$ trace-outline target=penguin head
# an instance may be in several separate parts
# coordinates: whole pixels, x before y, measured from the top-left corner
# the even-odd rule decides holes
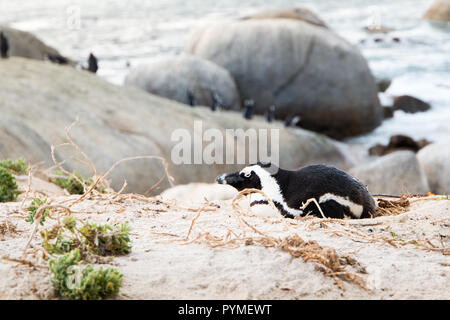
[[[246,167],[240,171],[228,174],[223,174],[217,177],[216,180],[219,184],[227,184],[232,186],[239,191],[246,189],[255,189],[262,190],[261,177],[261,169],[269,173],[276,167],[270,163],[264,163],[258,162],[257,164]]]

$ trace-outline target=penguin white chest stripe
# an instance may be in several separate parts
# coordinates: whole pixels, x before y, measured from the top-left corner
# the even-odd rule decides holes
[[[346,198],[330,193],[326,193],[319,198],[319,204],[330,200],[333,200],[342,205],[348,207],[351,212],[356,218],[360,218],[363,212],[363,206],[353,202],[353,201],[349,200],[347,196]]]
[[[269,172],[257,165],[244,168],[240,173],[249,174],[253,171],[257,174],[260,180],[261,184],[261,191],[275,203],[276,202],[283,207],[283,209],[293,216],[300,216],[304,215],[304,211],[295,209],[288,206],[281,192],[281,190],[276,179],[271,176]],[[257,195],[258,199],[264,200],[263,196]]]

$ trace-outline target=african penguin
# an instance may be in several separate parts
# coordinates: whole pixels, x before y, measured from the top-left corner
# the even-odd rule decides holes
[[[3,32],[1,30],[0,32],[0,52],[1,58],[8,58],[8,55],[9,45],[7,37],[5,37]]]
[[[52,62],[53,63],[60,64],[64,65],[69,63],[68,59],[58,54],[54,54],[48,53],[46,56],[48,60]]]
[[[217,93],[213,93],[211,109],[213,111],[219,110],[217,109],[222,108],[222,101],[220,97]]]
[[[249,99],[244,101],[244,107],[245,107],[243,115],[245,119],[249,120],[253,117],[254,111],[254,101],[251,99]]]
[[[193,93],[190,89],[187,89],[187,95],[188,105],[193,106],[197,105],[196,104],[196,99]]]
[[[294,114],[290,114],[285,120],[285,123],[284,123],[286,127],[294,126],[295,127],[300,121],[300,116]]]
[[[92,54],[94,53],[90,53],[88,60],[88,66],[87,70],[93,73],[96,73],[98,70],[98,62],[97,58]]]
[[[326,165],[312,165],[304,167],[296,171],[290,171],[279,168],[271,163],[259,163],[246,167],[238,172],[222,175],[216,178],[218,183],[231,185],[239,191],[249,188],[259,189],[268,197],[269,197],[284,217],[293,218],[297,216],[305,216],[310,214],[318,217],[322,216],[315,203],[311,202],[304,207],[308,200],[313,198],[318,202],[325,217],[334,218],[367,218],[375,214],[375,202],[365,186],[355,178],[344,172],[334,167]],[[257,200],[252,202],[250,206],[261,204],[268,204],[267,199],[256,193]]]
[[[268,108],[270,109],[266,112],[266,119],[268,123],[269,121],[269,123],[273,121],[274,119],[275,121],[275,107],[276,106],[272,105]]]

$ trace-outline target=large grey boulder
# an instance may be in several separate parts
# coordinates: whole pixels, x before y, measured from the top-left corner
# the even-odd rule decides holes
[[[420,150],[417,156],[420,163],[426,175],[432,192],[436,194],[450,194],[450,140],[445,142],[439,142],[431,144]]]
[[[240,96],[233,79],[227,70],[209,61],[196,57],[186,55],[184,56],[159,58],[148,64],[139,66],[132,70],[125,79],[125,85],[137,87],[151,93],[171,99],[188,105],[188,90],[194,95],[197,105],[211,106],[213,102],[213,97],[216,93],[226,109],[240,109]]]
[[[12,28],[6,26],[0,25],[0,29],[8,40],[9,47],[8,56],[15,56],[39,60],[46,60],[48,55],[60,55],[58,51],[52,47],[48,46],[38,38],[31,33]],[[70,65],[74,63],[69,60]]]
[[[203,141],[205,130],[214,128],[216,133],[227,137],[224,146],[236,149],[241,146],[246,153],[249,145],[257,146],[259,142],[258,136],[250,136],[248,141],[240,142],[230,135],[226,136],[226,129],[279,129],[280,164],[283,168],[294,169],[310,163],[328,163],[345,169],[353,164],[340,144],[321,135],[300,129],[285,129],[281,122],[267,123],[259,116],[249,121],[244,119],[240,113],[231,111],[212,112],[206,107],[189,108],[179,103],[155,96],[134,88],[115,86],[90,73],[76,70],[72,68],[21,58],[0,59],[0,151],[0,158],[17,158],[23,156],[33,163],[44,161],[44,166],[52,166],[50,146],[65,142],[65,129],[79,116],[79,124],[72,128],[71,133],[74,140],[84,151],[96,166],[98,171],[103,173],[118,160],[128,157],[147,155],[164,157],[168,161],[170,174],[174,177],[176,184],[195,182],[214,182],[218,174],[240,170],[245,164],[207,164],[203,161],[198,164],[176,164],[172,156],[173,149],[180,144],[180,139],[171,139],[173,133],[182,131],[192,140],[187,142],[192,151],[198,139],[204,150],[211,142]],[[164,173],[163,167],[159,161],[145,159],[122,163],[111,173],[112,186],[118,190],[122,185],[125,178],[128,183],[127,192],[142,192],[159,180]],[[92,175],[91,171],[77,160],[81,158],[67,145],[56,149],[56,158],[60,161],[66,160],[64,165],[69,171],[74,170],[86,177]],[[165,181],[154,193],[159,193],[170,185]],[[195,120],[201,121],[202,131],[195,126]],[[269,142],[268,149],[274,150]]]
[[[432,4],[431,6],[426,12],[423,17],[423,18],[428,20],[445,21],[450,21],[450,0],[435,0]]]
[[[235,79],[242,99],[254,99],[257,113],[264,113],[272,103],[277,106],[277,116],[284,118],[291,114],[299,114],[301,118],[301,127],[325,133],[338,138],[368,132],[380,124],[382,117],[382,109],[378,100],[376,83],[364,58],[356,48],[339,36],[327,29],[291,19],[275,19],[263,20],[255,19],[213,25],[194,31],[190,36],[185,47],[187,52],[212,61],[228,70]]]
[[[306,8],[298,7],[297,8],[275,9],[267,10],[246,16],[242,18],[242,20],[265,19],[290,19],[303,21],[309,23],[313,25],[319,26],[327,28],[325,22],[316,14],[312,11]]]
[[[397,195],[410,193],[413,194],[426,194],[430,189],[425,175],[414,153],[410,151],[398,151],[382,157],[369,163],[352,168],[349,172],[368,186],[369,191],[373,194],[382,194]]]

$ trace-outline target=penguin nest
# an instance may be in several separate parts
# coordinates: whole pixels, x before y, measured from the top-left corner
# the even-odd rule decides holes
[[[5,222],[0,223],[0,240],[3,240],[6,234],[7,235],[12,235],[16,233],[17,232],[16,227],[15,225],[11,224],[7,221],[3,221]]]
[[[409,206],[410,206],[410,202],[407,197],[406,195],[402,195],[400,199],[399,200],[377,199],[378,204],[376,208],[376,213],[374,217],[393,215],[398,215],[407,211]]]
[[[202,212],[211,211],[216,211],[219,207],[205,198],[205,205],[197,209],[192,209],[189,211],[198,211],[197,215],[193,218],[185,238],[173,240],[182,244],[201,243],[213,248],[221,247],[236,248],[243,245],[250,246],[261,246],[267,248],[275,248],[287,252],[294,258],[301,258],[305,262],[309,261],[315,264],[315,268],[326,276],[334,279],[335,283],[341,290],[345,290],[342,280],[355,284],[364,290],[369,291],[366,286],[363,278],[345,269],[348,265],[356,268],[359,273],[366,273],[366,271],[355,259],[348,256],[339,256],[335,249],[320,246],[316,241],[304,241],[296,232],[292,235],[281,238],[276,238],[265,233],[259,230],[245,220],[246,215],[237,202],[244,196],[253,193],[258,193],[265,197],[271,207],[277,210],[272,201],[262,192],[256,189],[245,189],[235,196],[232,202],[232,214],[238,223],[240,230],[236,230],[228,229],[226,236],[217,236],[213,235],[209,232],[199,232],[195,238],[189,239],[196,223]],[[280,216],[277,222],[287,225],[286,219]]]

